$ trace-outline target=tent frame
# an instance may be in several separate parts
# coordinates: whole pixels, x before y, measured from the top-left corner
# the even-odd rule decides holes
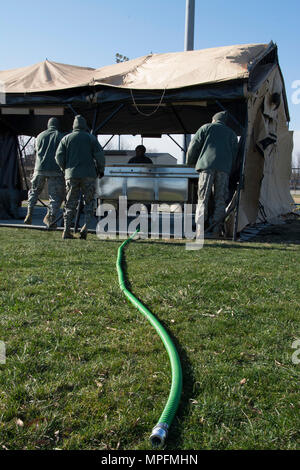
[[[240,171],[236,189],[233,240],[237,239],[241,199],[245,187],[246,167],[255,118],[252,107],[252,98],[268,79],[276,67],[283,83],[282,92],[286,121],[290,120],[284,83],[278,60],[276,43],[271,42],[252,62],[247,64],[249,75],[245,80],[240,78],[217,83],[207,83],[174,89],[134,89],[102,83],[60,90],[29,93],[8,93],[6,105],[0,105],[1,109],[10,108],[16,109],[16,115],[14,119],[8,114],[0,114],[0,130],[2,121],[17,133],[33,136],[38,133],[51,115],[52,107],[60,107],[64,109],[62,120],[66,129],[70,129],[73,115],[83,114],[89,124],[90,132],[95,135],[100,133],[111,135],[105,146],[110,142],[114,135],[140,134],[144,137],[159,133],[167,135],[178,147],[184,150],[170,134],[192,134],[203,124],[210,121],[212,115],[220,109],[229,111],[231,118],[231,126],[242,139]],[[50,113],[42,118],[35,111],[39,107],[48,108]],[[17,111],[24,107],[28,107],[28,115],[22,117]],[[146,106],[156,108],[148,115],[140,110]]]

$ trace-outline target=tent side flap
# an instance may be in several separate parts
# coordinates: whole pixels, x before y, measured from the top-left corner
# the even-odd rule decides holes
[[[271,221],[291,211],[292,205],[292,200],[289,190],[289,177],[291,165],[291,152],[292,148],[291,137],[288,128],[284,96],[285,89],[279,67],[271,68],[271,70],[261,87],[254,93],[249,95],[248,102],[250,111],[248,124],[249,128],[243,190],[241,195],[238,232],[246,225],[264,221]]]
[[[18,205],[23,195],[21,179],[18,158],[17,137],[9,132],[6,132],[0,135],[0,218],[3,219],[18,218]]]

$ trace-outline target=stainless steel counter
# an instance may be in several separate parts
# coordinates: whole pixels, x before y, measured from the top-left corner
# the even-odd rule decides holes
[[[102,200],[118,200],[120,196],[126,196],[129,201],[152,202],[162,203],[165,202],[171,203],[178,202],[180,203],[191,202],[191,194],[198,179],[198,174],[195,170],[184,165],[152,165],[112,165],[105,168],[105,176],[98,181],[98,197]]]

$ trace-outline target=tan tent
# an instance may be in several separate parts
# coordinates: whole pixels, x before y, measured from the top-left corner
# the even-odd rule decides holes
[[[235,45],[203,50],[163,54],[155,54],[97,69],[69,65],[46,61],[32,66],[0,72],[0,83],[5,93],[5,103],[1,104],[0,130],[6,128],[17,134],[36,135],[44,129],[49,116],[59,115],[64,130],[71,129],[74,114],[81,113],[87,118],[90,127],[95,134],[140,134],[147,136],[166,134],[192,134],[203,124],[210,121],[213,114],[226,108],[232,116],[231,127],[241,136],[239,184],[233,182],[236,189],[233,201],[236,209],[232,217],[231,230],[234,234],[246,225],[261,220],[271,220],[290,211],[292,200],[288,190],[291,164],[292,134],[288,129],[289,114],[284,84],[278,61],[276,44],[266,44]]]
[[[133,60],[96,69],[75,66],[46,61],[31,66],[5,71],[0,71],[0,79],[3,83],[7,93],[27,93],[55,91],[71,88],[106,84],[106,85],[124,88],[144,90],[144,89],[155,90],[174,89],[197,85],[249,78],[248,65],[267,49],[267,45],[261,44],[239,45],[176,53],[158,54],[153,54]]]

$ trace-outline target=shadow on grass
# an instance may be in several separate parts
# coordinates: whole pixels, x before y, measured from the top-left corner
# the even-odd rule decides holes
[[[286,251],[286,249],[279,246],[258,246],[250,245],[250,243],[258,243],[262,244],[262,242],[254,242],[250,241],[244,242],[233,242],[229,243],[229,242],[225,240],[219,241],[215,241],[209,240],[209,244],[204,244],[202,249],[209,248],[237,249],[260,250],[269,250]],[[162,241],[155,241],[155,243],[159,245],[171,246],[175,246],[182,247],[185,253],[185,242],[180,243],[176,242]],[[141,240],[138,242],[141,244],[153,244],[153,241]],[[280,245],[289,245],[292,243],[287,241],[286,243],[280,242]],[[193,251],[194,254],[198,251],[201,252],[201,249]],[[264,242],[269,244],[271,242]],[[189,254],[192,251],[188,251]]]
[[[236,242],[225,244],[216,242],[208,245],[208,247],[217,248],[229,249],[233,249],[237,250],[238,249],[249,250],[280,251],[286,251],[286,248],[282,248],[279,246],[260,246],[246,245],[239,243],[241,242]],[[259,243],[257,242],[252,242],[248,241],[246,242],[242,242],[247,244],[254,243]],[[265,243],[269,243],[271,242],[267,242]],[[288,245],[291,243],[287,243]],[[279,243],[282,244],[284,243]]]
[[[293,236],[291,240],[288,236],[284,237],[276,236],[273,235],[272,238],[268,238],[268,234],[264,237],[262,233],[260,235],[249,240],[243,241],[238,241],[234,242],[230,239],[206,239],[203,248],[209,247],[229,249],[239,249],[262,250],[270,250],[285,251],[285,246],[290,245],[300,245],[300,239]],[[145,244],[152,245],[181,247],[185,250],[185,244],[191,240],[183,239],[180,241],[176,241],[176,239],[138,239],[139,244]],[[62,229],[54,229],[50,230],[45,227],[35,226],[27,226],[21,225],[17,227],[5,224],[0,224],[0,227],[7,228],[19,228],[47,233],[62,233]],[[93,243],[101,241],[102,242],[117,244],[121,244],[124,240],[124,238],[105,238],[101,239],[94,233],[89,233],[88,237],[88,241]],[[74,241],[79,240],[79,234],[77,233],[73,242],[67,241],[70,243],[74,243]],[[87,241],[80,240],[83,245]],[[272,244],[278,246],[263,246]],[[259,244],[262,246],[254,246]],[[283,246],[282,249],[279,245]]]
[[[261,239],[253,239],[245,241],[237,241],[235,242],[224,239],[220,240],[215,240],[211,239],[205,240],[204,245],[202,249],[209,248],[236,249],[235,250],[241,249],[254,250],[279,251],[286,251],[286,247],[292,245],[300,245],[300,240],[287,240],[277,239],[279,240],[271,239],[273,240],[265,239],[266,240]],[[183,240],[179,242],[172,239],[168,240],[160,239],[155,240],[147,239],[134,240],[134,242],[145,245],[152,245],[174,247],[181,247],[185,253],[187,250],[190,254],[190,251],[185,249],[185,243],[189,242],[189,240]],[[125,239],[108,239],[88,238],[88,242],[100,242],[98,241],[120,245]],[[194,252],[201,251],[202,250],[195,250]],[[271,244],[274,246],[269,246]]]

